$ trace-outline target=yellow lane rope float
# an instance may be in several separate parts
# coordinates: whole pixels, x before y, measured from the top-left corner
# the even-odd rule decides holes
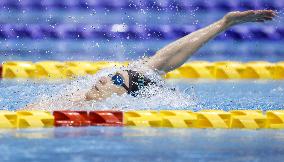
[[[284,79],[284,62],[270,63],[271,62],[260,61],[246,62],[246,63],[230,61],[211,62],[201,61],[193,61],[185,64],[177,69],[170,72],[165,75],[165,78],[179,78],[202,79]],[[50,61],[43,61],[34,63],[26,61],[9,61],[2,64],[2,75],[1,73],[2,78],[6,78],[43,79],[57,79],[70,78],[76,76],[81,76],[94,74],[101,69],[114,66],[127,66],[129,62],[108,62],[102,61],[98,62],[82,61],[70,61],[66,62]]]
[[[188,110],[162,110],[158,111],[152,110],[126,111],[125,112],[112,110],[92,111],[55,111],[53,113],[45,111],[35,111],[37,110],[29,111],[10,111],[0,110],[0,128],[43,128],[48,127],[71,126],[116,126],[139,127],[155,127],[178,128],[211,128],[234,129],[271,129],[284,129],[284,110],[272,110],[264,112],[260,110],[233,110],[229,111],[217,110],[203,110],[196,112]]]

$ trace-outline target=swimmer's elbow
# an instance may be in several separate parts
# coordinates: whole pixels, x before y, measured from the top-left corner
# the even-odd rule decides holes
[[[164,60],[159,59],[155,58],[153,58],[149,59],[146,63],[146,66],[151,69],[154,70],[161,71],[165,71],[166,69],[165,70],[166,61]]]
[[[161,71],[166,73],[171,71],[175,69],[181,65],[185,60],[187,60],[182,57],[173,57],[170,55],[166,55],[162,53],[157,52],[155,55],[150,58],[147,62],[148,67],[154,70],[156,70]]]
[[[171,71],[175,69],[175,67],[170,65],[166,63],[161,63],[160,62],[156,63],[150,64],[147,66],[153,70],[162,72],[166,73]]]

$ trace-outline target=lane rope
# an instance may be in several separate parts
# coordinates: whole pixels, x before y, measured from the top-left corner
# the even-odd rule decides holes
[[[177,69],[170,72],[165,75],[165,78],[173,78],[178,79],[182,78],[197,79],[284,79],[284,62],[270,63],[272,62],[258,61],[246,62],[246,63],[230,61],[209,62],[205,61],[192,61],[186,63],[182,66]],[[2,78],[7,78],[12,79],[16,78],[29,79],[66,79],[78,76],[91,75],[104,68],[116,66],[127,66],[129,62],[107,62],[103,61],[99,62],[77,61],[60,62],[56,61],[48,61],[34,62],[36,63],[25,61],[8,61],[4,62],[0,68],[2,74]]]
[[[229,111],[217,110],[203,110],[196,112],[188,110],[163,110],[157,111],[153,110],[127,111],[126,112],[109,110],[99,111],[56,111],[51,112],[34,110],[30,111],[10,111],[0,110],[0,128],[35,128],[58,127],[71,127],[94,126],[110,126],[143,127],[156,127],[179,128],[204,128],[243,129],[241,128],[250,129],[284,129],[284,110],[272,110],[264,112],[260,110],[233,110]]]

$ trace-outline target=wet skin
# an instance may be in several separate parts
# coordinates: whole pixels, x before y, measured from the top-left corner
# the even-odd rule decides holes
[[[113,94],[121,95],[127,92],[126,89],[121,86],[117,85],[115,85],[109,76],[105,76],[100,78],[99,79],[85,95],[85,99],[86,101],[93,100],[101,100],[105,99],[109,97]],[[123,79],[126,86],[129,87],[129,77],[127,72],[125,71],[119,71],[116,73],[113,74],[119,74]]]

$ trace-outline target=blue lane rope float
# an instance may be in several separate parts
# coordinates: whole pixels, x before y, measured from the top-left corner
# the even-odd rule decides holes
[[[217,110],[202,110],[197,112],[193,112],[189,110],[159,110],[161,111],[152,110],[124,111],[126,112],[109,110],[86,112],[88,111],[54,111],[53,113],[45,111],[39,111],[35,110],[29,111],[10,111],[0,110],[0,128],[34,128],[57,127],[71,127],[94,126],[119,126],[142,127],[157,127],[180,128],[211,128],[234,129],[271,129],[284,129],[284,110],[276,110],[263,112],[260,110],[233,110],[229,111]]]
[[[197,7],[201,10],[221,10],[225,11],[238,10],[242,10],[261,9],[265,8],[276,9],[281,9],[284,7],[284,3],[282,0],[260,1],[240,1],[230,0],[222,1],[224,0],[210,1],[201,1],[181,0],[177,1],[169,0],[158,1],[154,0],[138,0],[140,1],[132,0],[119,0],[121,1],[113,0],[98,1],[88,0],[64,0],[60,1],[52,0],[37,0],[39,1],[29,0],[22,1],[14,0],[1,0],[0,8],[9,9],[39,9],[37,10],[46,9],[66,9],[70,10],[87,9],[110,9],[114,10],[123,8],[124,9],[131,9],[135,10],[139,9],[156,10],[189,10],[196,9]]]
[[[269,62],[261,61],[255,61],[244,63],[240,62],[228,61],[211,62],[203,61],[193,61],[186,63],[182,66],[166,74],[164,78],[178,78],[201,79],[284,79],[284,62],[273,63]],[[27,61],[10,61],[4,62],[0,68],[0,73],[2,78],[8,78],[12,79],[14,78],[37,79],[62,79],[71,78],[75,76],[93,75],[98,71],[104,68],[115,66],[127,66],[129,62],[106,62],[70,61],[66,62],[50,61],[43,61],[34,63]]]
[[[157,39],[176,39],[191,33],[198,29],[200,27],[193,25],[186,25],[180,26],[164,25],[150,26],[146,28],[141,26],[133,25],[118,24],[108,25],[101,25],[95,26],[81,24],[81,25],[60,24],[53,27],[39,24],[28,25],[14,24],[0,24],[0,38],[7,39],[19,39],[23,38],[38,39],[44,39],[48,38],[57,39],[92,39],[96,38],[107,39],[134,39],[138,40]],[[238,26],[239,27],[234,27],[218,37],[216,38],[223,40],[231,39],[238,40],[244,40],[250,39],[264,40],[262,39],[271,40],[284,40],[284,27],[280,27],[276,28],[273,26],[260,26],[256,27]]]

